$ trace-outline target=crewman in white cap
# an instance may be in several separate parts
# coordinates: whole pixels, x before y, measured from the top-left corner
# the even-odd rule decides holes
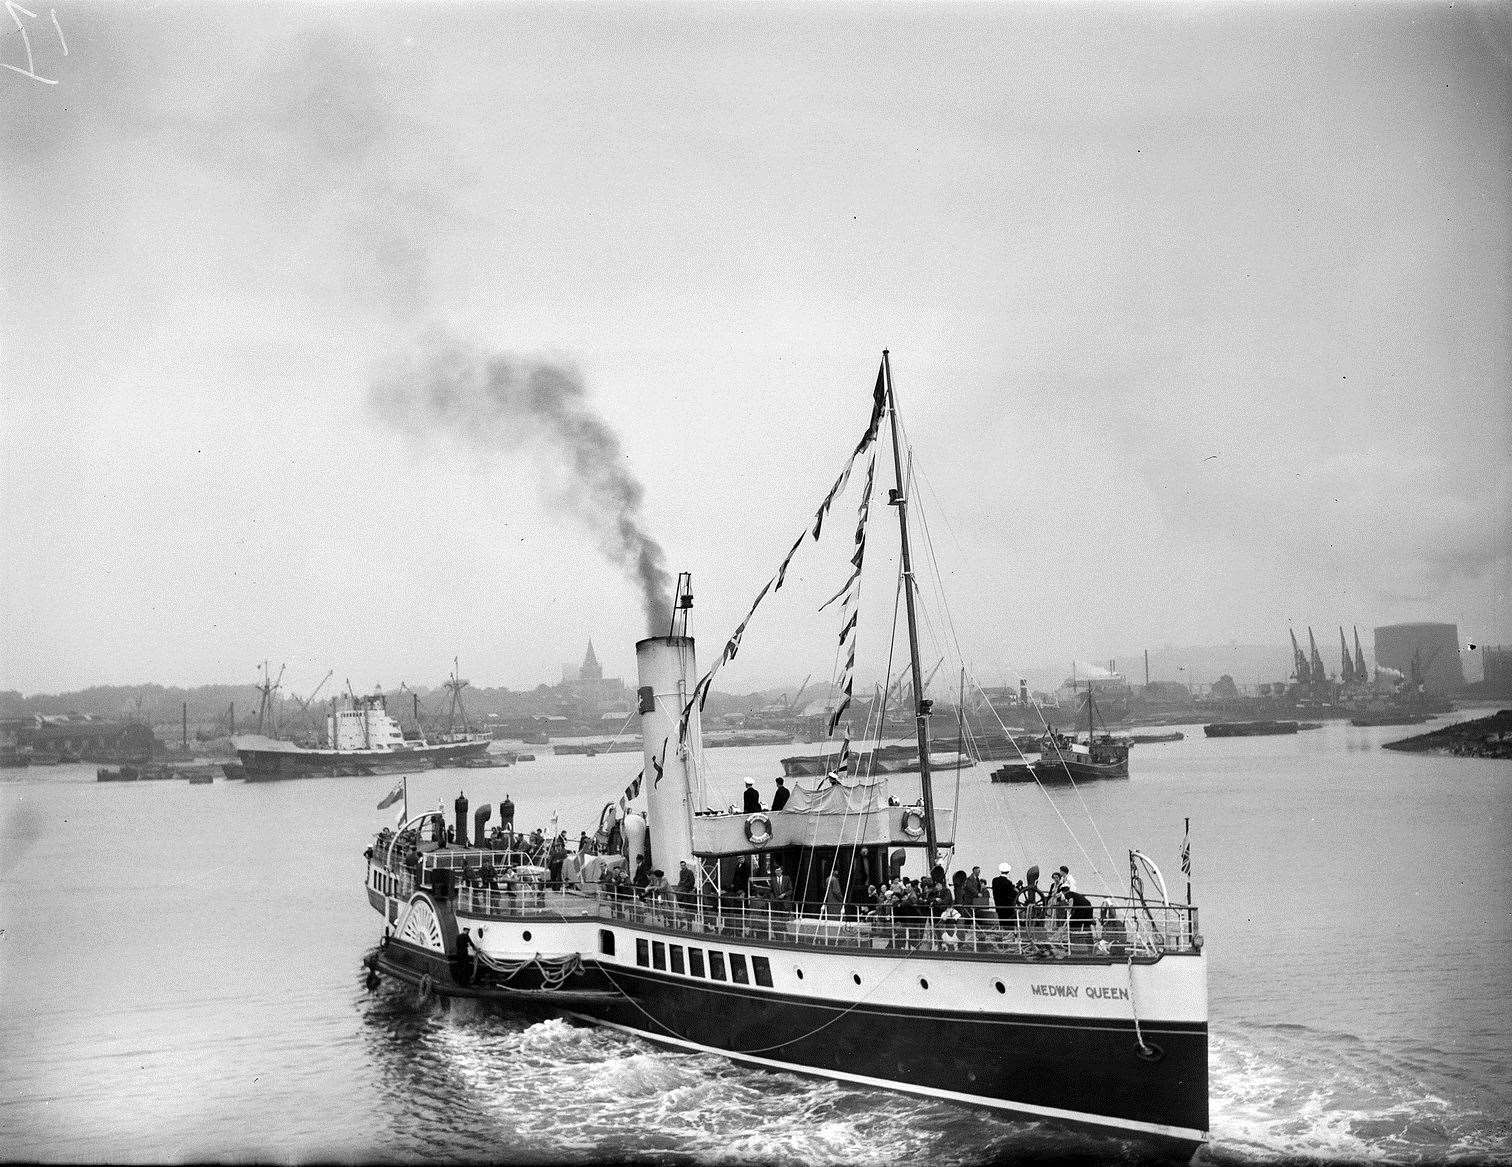
[[[754,778],[745,778],[744,813],[750,814],[760,812],[762,808],[759,792],[755,787]]]
[[[1011,877],[1011,866],[1005,861],[999,865],[998,874],[991,882],[992,898],[999,922],[1004,927],[1016,928],[1018,924],[1018,890]]]

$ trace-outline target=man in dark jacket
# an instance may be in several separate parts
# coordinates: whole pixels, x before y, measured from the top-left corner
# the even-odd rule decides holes
[[[749,814],[760,812],[762,808],[759,793],[755,787],[753,779],[747,777],[745,781],[744,804],[744,813]]]
[[[779,775],[776,779],[776,787],[771,806],[772,811],[781,811],[785,806],[790,796],[790,792],[785,786],[785,779]]]
[[[695,892],[695,876],[687,860],[682,860],[676,890],[676,897],[681,910],[686,913],[692,913],[696,905]]]
[[[1011,877],[1011,866],[1005,862],[999,865],[999,874],[992,879],[991,887],[994,904],[1001,926],[1015,929],[1018,925],[1018,891]]]
[[[1095,910],[1090,900],[1078,891],[1066,890],[1064,894],[1070,905],[1069,910],[1070,940],[1073,946],[1091,947],[1094,941]]]

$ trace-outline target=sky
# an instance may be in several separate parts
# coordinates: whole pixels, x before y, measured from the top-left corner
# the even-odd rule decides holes
[[[456,656],[473,683],[532,688],[594,645],[609,674],[630,678],[660,572],[692,571],[701,658],[711,660],[811,517],[864,428],[881,349],[890,350],[925,565],[926,654],[955,643],[983,681],[1141,645],[1275,643],[1278,680],[1290,664],[1286,630],[1425,620],[1455,621],[1465,642],[1512,643],[1512,29],[1506,4],[257,4],[31,5],[1,36],[0,105],[0,687],[31,693],[110,683],[247,681],[265,658],[314,683],[329,667],[359,687],[439,682]],[[719,686],[735,693],[834,672],[835,608],[817,609],[843,583],[859,498],[856,475],[820,541],[800,549],[790,586],[764,602]],[[881,675],[895,594],[890,452],[884,448],[869,529],[861,676]]]

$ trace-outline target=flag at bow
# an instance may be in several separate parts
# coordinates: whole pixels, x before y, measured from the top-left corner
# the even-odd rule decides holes
[[[377,809],[382,810],[387,808],[402,800],[405,795],[405,779],[401,778],[400,782],[377,804]]]
[[[1189,827],[1186,833],[1185,833],[1180,853],[1181,863],[1181,868],[1185,876],[1190,878],[1191,874],[1191,865],[1189,831]]]

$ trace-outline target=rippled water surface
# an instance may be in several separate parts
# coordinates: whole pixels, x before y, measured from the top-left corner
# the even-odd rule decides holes
[[[373,808],[392,783],[383,777],[254,784],[95,784],[92,766],[0,772],[0,1157],[74,1161],[233,1158],[865,1163],[1135,1158],[1139,1149],[938,1103],[731,1065],[552,1019],[470,1004],[421,1004],[394,988],[365,992],[361,959],[382,931],[362,892],[363,848],[388,815]],[[1144,849],[1166,870],[1173,897],[1185,896],[1177,861],[1183,815],[1192,817],[1195,894],[1211,961],[1213,1143],[1200,1157],[1216,1163],[1324,1158],[1512,1162],[1512,765],[1397,755],[1377,748],[1402,730],[1334,725],[1294,737],[1187,741],[1135,748],[1132,780],[1055,793],[989,784],[987,766],[961,774],[963,863],[1072,866],[1085,888],[1124,878],[1128,847]],[[637,755],[543,758],[507,770],[436,772],[412,778],[413,805],[467,793],[475,806],[512,794],[520,824],[586,828],[639,768]],[[733,799],[748,774],[769,791],[779,758],[802,747],[710,750],[711,785]],[[941,801],[957,797],[947,774]]]

